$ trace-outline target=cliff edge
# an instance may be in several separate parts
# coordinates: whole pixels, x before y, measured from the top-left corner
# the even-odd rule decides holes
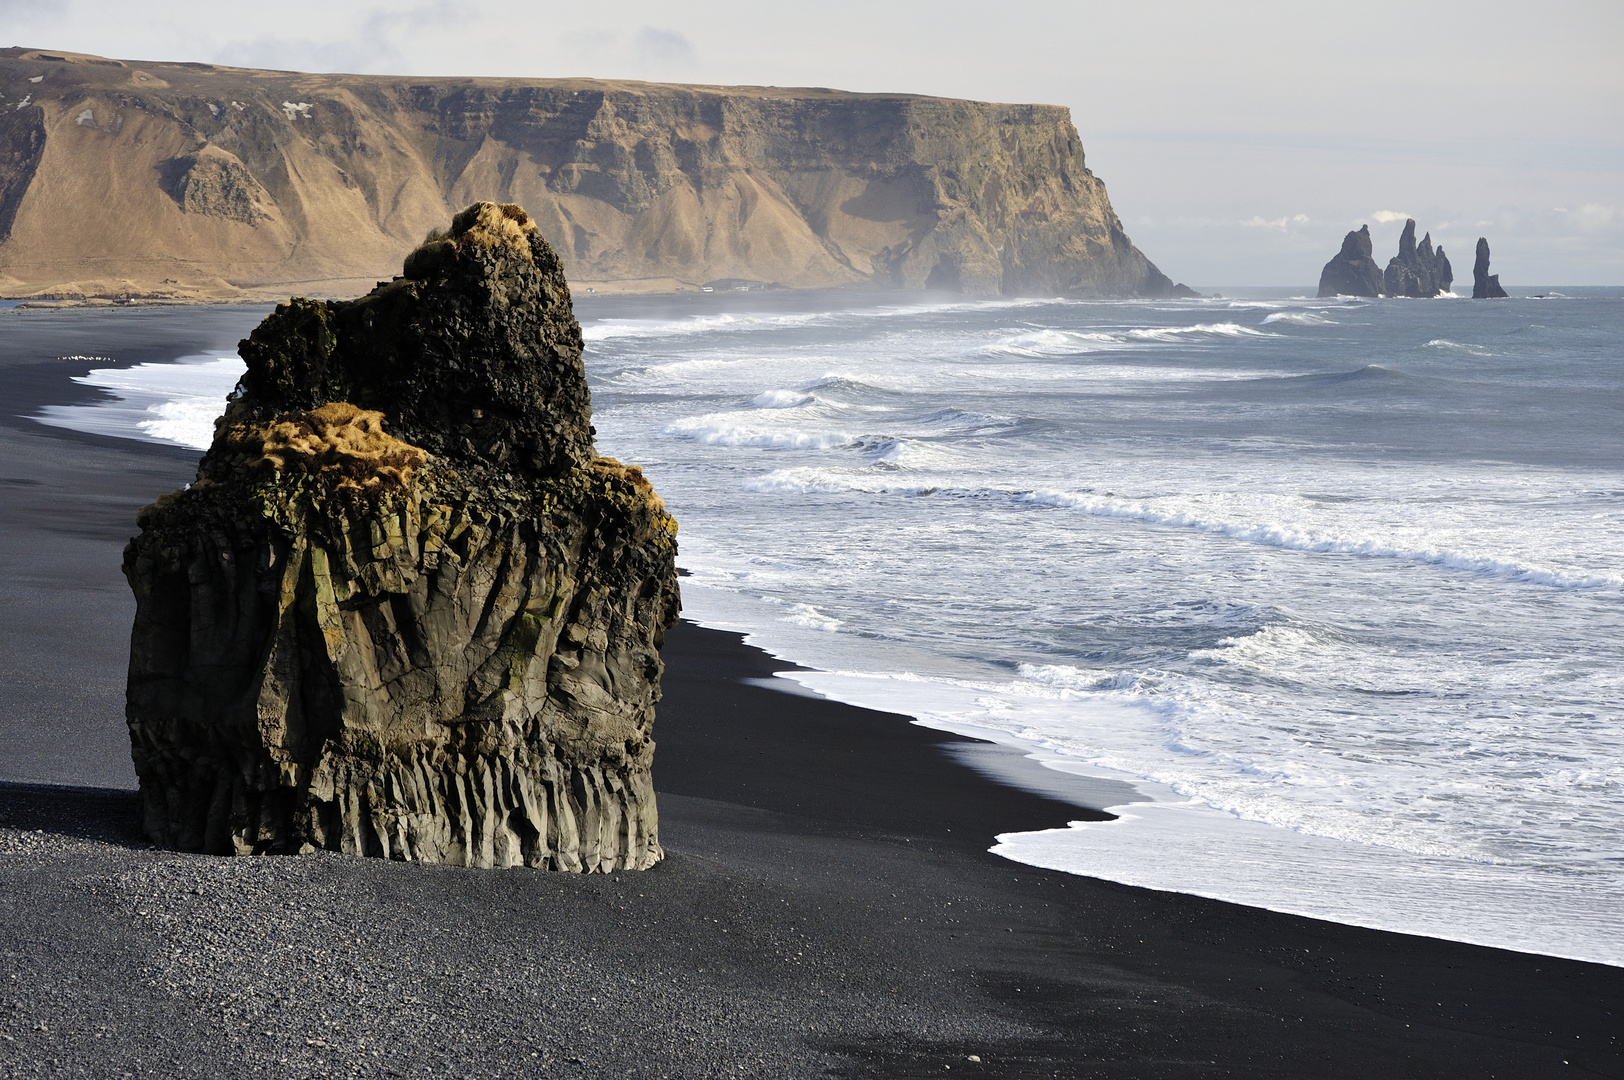
[[[118,298],[235,299],[355,294],[389,272],[402,251],[460,207],[477,200],[524,204],[579,291],[672,291],[726,278],[801,287],[871,286],[940,289],[980,296],[1030,294],[1169,296],[1175,287],[1128,239],[1065,108],[811,89],[735,88],[576,80],[448,79],[302,74],[187,64],[138,63],[31,49],[0,49],[0,294],[48,299]]]
[[[136,599],[126,710],[146,836],[161,845],[220,854],[317,850],[484,867],[522,865],[581,871],[647,868],[662,857],[651,771],[662,636],[678,615],[675,523],[638,469],[595,455],[580,332],[558,259],[521,208],[477,203],[406,260],[405,273],[353,302],[294,300],[278,307],[240,347],[248,367],[192,484],[144,509],[123,565]]]

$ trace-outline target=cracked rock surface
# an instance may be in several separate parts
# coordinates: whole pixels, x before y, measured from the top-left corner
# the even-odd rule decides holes
[[[578,326],[558,259],[521,208],[476,203],[407,259],[405,273],[354,302],[291,301],[278,307],[240,347],[248,368],[192,484],[144,509],[123,565],[136,599],[126,710],[146,836],[180,850],[239,854],[320,850],[481,867],[528,866],[577,871],[644,869],[662,858],[650,768],[663,636],[680,609],[674,561],[676,524],[638,468],[595,455]]]

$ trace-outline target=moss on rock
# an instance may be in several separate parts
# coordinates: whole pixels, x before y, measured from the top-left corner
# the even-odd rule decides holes
[[[144,509],[124,562],[136,599],[127,711],[147,835],[159,844],[223,854],[319,850],[480,866],[526,865],[571,870],[644,868],[661,858],[651,771],[661,643],[680,606],[675,570],[676,524],[640,469],[594,454],[577,327],[556,260],[518,208],[479,204],[460,214],[426,278],[391,281],[358,302],[283,304],[242,346],[250,366],[192,486]]]

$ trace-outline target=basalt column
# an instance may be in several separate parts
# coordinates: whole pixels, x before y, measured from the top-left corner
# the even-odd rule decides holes
[[[1492,275],[1488,272],[1490,264],[1490,249],[1486,238],[1480,237],[1477,242],[1475,256],[1473,298],[1507,298],[1508,294],[1504,290],[1500,283],[1498,275]]]
[[[521,208],[476,203],[406,260],[405,273],[356,301],[283,303],[240,347],[248,368],[192,485],[145,508],[123,564],[137,601],[126,708],[146,835],[164,846],[222,854],[322,850],[484,867],[522,865],[581,871],[648,868],[662,857],[650,771],[663,635],[678,613],[675,523],[638,469],[595,455],[580,335],[559,261]]]

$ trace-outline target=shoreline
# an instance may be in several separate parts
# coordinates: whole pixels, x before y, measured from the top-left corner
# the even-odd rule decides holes
[[[961,765],[951,749],[974,741],[887,715],[770,689],[758,681],[784,666],[730,633],[681,624],[669,633],[656,769],[668,859],[651,871],[594,876],[422,866],[330,855],[230,859],[153,850],[136,838],[133,791],[0,782],[0,873],[15,909],[0,937],[30,989],[25,1025],[0,1021],[0,1063],[111,1061],[136,1074],[355,1074],[428,1075],[462,1067],[495,1075],[912,1076],[951,1070],[979,1076],[1546,1076],[1578,1066],[1599,1075],[1624,1075],[1616,1018],[1624,1003],[1624,970],[1334,924],[1025,867],[985,851],[991,829],[1040,826],[1080,816],[1078,807],[1002,786]]]
[[[957,1072],[991,1076],[1545,1076],[1577,1068],[1623,1077],[1624,969],[1335,924],[1027,867],[988,853],[996,833],[1060,827],[1085,815],[1077,805],[1003,785],[962,762],[965,748],[990,745],[884,714],[760,685],[790,667],[727,632],[681,624],[669,634],[655,770],[669,860],[651,872],[588,878],[531,871],[481,872],[325,856],[229,860],[149,849],[135,837],[121,696],[131,603],[117,563],[137,506],[191,478],[196,453],[48,428],[14,416],[32,393],[63,386],[70,365],[9,341],[0,368],[8,409],[0,434],[9,511],[0,521],[0,804],[0,877],[8,913],[0,938],[17,981],[0,1016],[0,1065],[13,1074],[71,1075],[120,1067],[139,1074],[394,1074],[904,1076]],[[117,331],[121,362],[208,349],[234,331],[225,319],[179,345]]]
[[[829,669],[799,668],[803,676],[766,680],[786,692],[822,693],[848,705],[919,716],[915,722],[983,740],[961,744],[967,764],[999,783],[1091,807],[1115,807],[1133,824],[1083,835],[1066,821],[999,829],[994,850],[1023,865],[1101,877],[1118,883],[1222,900],[1310,918],[1527,953],[1624,966],[1596,930],[1596,900],[1571,910],[1580,934],[1522,931],[1515,913],[1519,905],[1540,902],[1514,873],[1463,875],[1436,860],[1242,820],[1213,825],[1212,814],[1186,814],[1171,791],[1130,774],[1090,769],[1084,762],[993,727],[979,731],[973,722],[934,721],[925,705],[897,692],[844,681],[817,649],[785,649],[768,624],[728,617],[711,602],[696,605],[706,612],[701,624],[741,630],[782,661],[779,670],[797,668],[791,657]],[[1297,857],[1276,855],[1275,885],[1260,889],[1209,868],[1277,848],[1291,848]],[[101,389],[67,382],[60,372],[25,382],[23,394],[8,394],[17,403],[102,398]],[[142,322],[140,312],[117,316],[55,316],[51,321],[82,328]],[[218,315],[244,324],[219,341],[210,353],[226,353],[228,338],[242,333],[266,308],[258,305]],[[590,303],[600,320],[650,314],[646,305],[623,306],[606,299]],[[140,445],[180,461],[196,461],[197,451],[143,439]],[[63,430],[63,434],[94,444],[123,445],[122,440],[94,432],[94,425],[85,431]],[[121,369],[152,359],[139,348],[133,356],[123,340],[114,367]],[[1185,850],[1190,857],[1153,870],[1155,850]],[[71,360],[74,369],[110,362],[96,357],[75,356],[40,369],[46,373]],[[1279,882],[1295,878],[1306,887],[1296,894]],[[1416,901],[1405,903],[1406,888],[1422,890]],[[783,310],[783,298],[767,301],[767,310]],[[1381,882],[1407,880],[1406,887],[1384,887]],[[172,345],[158,355],[172,359],[178,350]],[[807,298],[815,305],[831,298],[822,294]],[[1370,888],[1357,880],[1362,872],[1370,874]],[[1332,884],[1311,886],[1314,876]],[[1306,874],[1296,862],[1315,868]]]
[[[1571,910],[1579,931],[1523,930],[1515,914],[1519,906],[1541,900],[1514,872],[1465,871],[1424,857],[1225,817],[1220,811],[1192,815],[1169,789],[1130,774],[1094,769],[1068,755],[993,727],[934,720],[929,707],[894,688],[843,679],[815,648],[788,649],[770,625],[731,617],[712,602],[700,602],[701,624],[748,631],[749,640],[781,659],[780,670],[797,668],[794,658],[814,666],[768,682],[787,692],[821,693],[848,705],[917,716],[916,723],[981,739],[958,746],[969,765],[997,782],[1095,808],[1112,807],[1130,820],[1119,829],[1087,831],[1064,821],[997,831],[995,851],[1023,865],[1101,877],[1118,883],[1216,899],[1327,921],[1542,955],[1624,966],[1596,929],[1597,900]],[[102,390],[49,377],[30,381],[31,394],[9,394],[15,402],[102,399]],[[1220,869],[1234,860],[1249,862],[1265,851],[1276,851],[1274,885],[1256,888]],[[51,321],[81,328],[143,322],[140,312],[117,316],[54,316]],[[74,367],[112,363],[118,370],[150,360],[150,355],[120,347],[118,360],[71,356]],[[646,305],[625,306],[603,299],[589,304],[601,319],[650,314]],[[194,461],[198,451],[153,441],[139,443],[181,461]],[[218,315],[244,323],[228,337],[237,336],[266,309],[258,305]],[[117,433],[91,424],[69,435],[94,444]],[[767,301],[766,310],[778,311],[787,306],[780,297]],[[1158,858],[1156,852],[1185,851],[1185,859]],[[229,351],[225,336],[207,355]],[[58,426],[76,422],[48,417],[38,422]],[[1420,895],[1406,904],[1406,889],[1420,889]],[[1279,882],[1299,879],[1300,892]],[[814,306],[831,297],[809,297]],[[159,355],[174,358],[174,346]]]

